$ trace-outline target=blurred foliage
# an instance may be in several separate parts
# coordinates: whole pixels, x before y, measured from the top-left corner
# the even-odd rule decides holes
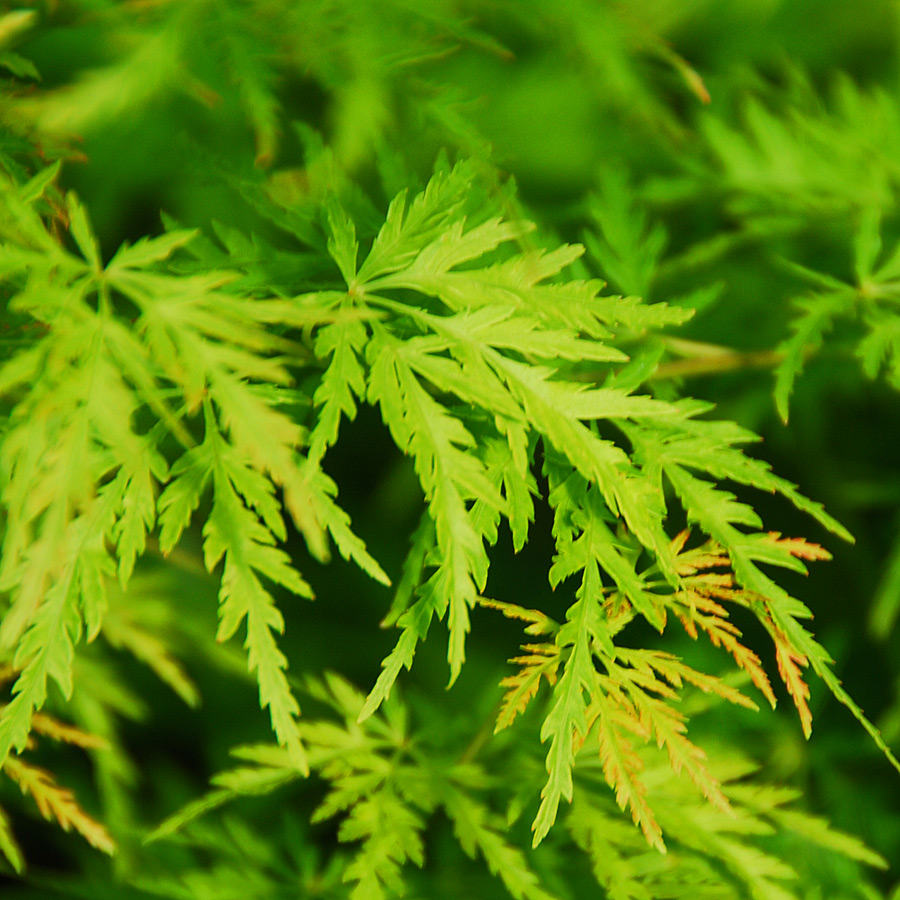
[[[874,740],[844,707],[861,708],[895,753],[900,745],[900,482],[893,423],[900,421],[900,16],[897,0],[557,0],[308,0],[41,0],[0,13],[0,387],[3,428],[2,682],[13,691],[0,721],[1,890],[13,897],[384,897],[837,898],[900,898],[900,781]],[[485,335],[535,381],[486,381],[475,338]],[[578,537],[586,519],[597,525],[605,626],[589,619],[591,556]],[[604,440],[629,448],[621,487],[592,466]],[[825,543],[834,560],[802,566],[824,553],[804,543],[741,544],[764,527]],[[784,635],[812,609],[816,639],[800,647]],[[689,438],[695,477],[659,448]],[[640,486],[669,465],[665,502]],[[744,708],[754,687],[780,701],[777,710]],[[59,586],[60,558],[77,559],[77,587]],[[248,653],[228,639],[246,617]],[[589,439],[567,421],[600,419]],[[685,523],[714,539],[684,544]],[[437,633],[444,599],[451,642]],[[745,458],[733,444],[763,437]],[[539,383],[553,401],[536,412]]]

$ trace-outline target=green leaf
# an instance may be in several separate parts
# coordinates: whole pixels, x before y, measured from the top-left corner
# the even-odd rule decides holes
[[[401,867],[409,860],[420,867],[424,864],[424,845],[421,835],[424,825],[423,819],[388,786],[374,791],[354,805],[348,817],[343,820],[338,830],[338,840],[342,842],[359,841],[362,845],[342,874],[344,883],[355,883],[350,893],[351,900],[385,900],[390,896],[405,893]]]
[[[397,626],[403,630],[394,648],[381,664],[382,669],[359,715],[359,722],[363,722],[373,715],[390,696],[393,687],[402,669],[411,669],[418,643],[425,640],[432,618],[436,613],[440,619],[444,612],[438,606],[446,607],[446,601],[432,590],[423,592],[423,596],[399,617]]]
[[[96,239],[93,233],[84,207],[73,192],[69,192],[66,197],[69,219],[69,226],[71,234],[84,258],[95,272],[99,272],[102,268],[99,249]]]
[[[134,245],[122,244],[107,266],[107,275],[114,278],[124,270],[140,270],[167,259],[177,250],[189,244],[199,233],[197,229],[169,231],[158,237],[152,238],[146,237],[139,239]]]
[[[220,593],[220,623],[217,636],[218,641],[228,640],[246,618],[247,626],[246,646],[250,671],[257,674],[261,706],[269,709],[273,729],[281,745],[288,749],[293,763],[305,773],[309,770],[295,719],[300,711],[286,677],[287,660],[277,647],[273,634],[283,632],[283,619],[270,594],[259,579],[259,575],[301,596],[312,597],[312,590],[292,565],[287,554],[275,546],[276,538],[253,510],[264,509],[271,497],[260,480],[244,481],[242,487],[250,493],[246,505],[241,501],[234,473],[241,470],[240,464],[218,432],[207,405],[206,420],[214,467],[213,472],[214,497],[212,510],[203,530],[205,564],[210,572],[224,556],[224,565]]]
[[[21,850],[13,834],[7,814],[2,810],[0,810],[0,851],[16,873],[20,875],[24,872],[25,864],[25,860]]]
[[[871,279],[877,260],[881,253],[882,246],[881,237],[881,215],[878,209],[869,207],[863,211],[859,227],[855,234],[854,247],[854,266],[858,286],[862,286]]]
[[[881,575],[881,580],[874,595],[869,616],[869,628],[872,635],[882,640],[887,639],[895,625],[900,611],[900,538],[895,536]]]
[[[313,397],[314,405],[321,407],[316,424],[309,435],[309,459],[317,464],[324,455],[326,449],[337,441],[342,414],[352,422],[357,412],[357,398],[365,397],[366,389],[365,373],[361,361],[369,337],[364,323],[350,319],[324,326],[316,335],[315,352],[319,359],[331,356],[331,360]]]
[[[407,266],[426,245],[438,237],[462,204],[466,191],[470,188],[474,175],[471,164],[461,163],[448,173],[437,173],[429,182],[425,191],[417,195],[407,209],[407,195],[404,190],[391,202],[384,224],[379,231],[368,255],[358,274],[358,280],[365,284]]]
[[[41,81],[40,73],[32,61],[14,52],[6,51],[0,53],[0,67],[4,68],[14,76],[23,79],[27,78],[36,81]]]
[[[479,590],[483,589],[487,572],[487,558],[482,540],[467,514],[466,503],[471,500],[480,500],[497,509],[504,508],[504,501],[488,478],[482,462],[468,451],[476,443],[462,423],[431,397],[406,363],[403,347],[386,337],[370,346],[370,367],[369,399],[381,407],[383,417],[399,447],[413,455],[415,467],[435,524],[437,569],[426,587],[432,608],[441,619],[449,607],[450,642],[448,654],[451,670],[451,683],[456,680],[464,659],[464,638],[469,629],[468,610],[475,605]]]
[[[315,517],[322,527],[328,531],[342,557],[347,560],[352,560],[357,566],[374,580],[387,587],[391,586],[391,580],[374,557],[367,551],[365,543],[352,531],[350,517],[343,509],[334,502],[334,498],[337,494],[337,485],[323,472],[309,462],[304,466],[309,492],[309,496]]]
[[[39,169],[31,179],[19,188],[18,193],[19,198],[26,204],[31,204],[37,199],[44,196],[49,186],[54,182],[60,170],[62,164],[58,161],[50,165]]]
[[[404,560],[400,579],[397,585],[390,609],[380,624],[383,629],[397,624],[399,617],[412,605],[414,594],[424,580],[423,575],[425,571],[428,557],[434,547],[435,541],[434,524],[426,509],[422,515],[418,525],[410,540],[411,547]]]
[[[350,287],[356,284],[358,246],[355,225],[336,199],[332,198],[327,210],[328,224],[330,233],[327,244],[329,253],[336,263],[346,284]]]
[[[199,447],[188,450],[171,466],[170,473],[171,479],[159,498],[158,507],[160,530],[159,544],[163,553],[168,554],[178,543],[194,512],[200,504],[201,498],[209,482],[213,468],[212,447],[208,442]]]
[[[666,242],[666,232],[658,222],[648,229],[644,212],[636,202],[625,171],[608,168],[602,171],[600,179],[600,194],[592,199],[591,210],[593,217],[600,227],[602,237],[598,239],[589,233],[585,235],[585,244],[600,264],[601,271],[624,293],[647,298],[658,262]]]
[[[144,843],[152,843],[169,837],[199,817],[241,796],[265,795],[295,780],[298,776],[298,770],[290,764],[286,758],[280,766],[245,766],[216,775],[213,779],[214,789],[204,796],[187,804],[176,813],[168,817],[144,837]]]
[[[803,315],[792,323],[793,335],[778,345],[777,352],[784,355],[776,370],[775,400],[777,409],[783,421],[787,424],[789,399],[796,379],[803,369],[807,356],[821,346],[826,332],[831,328],[835,319],[848,313],[852,307],[854,299],[853,294],[844,289],[836,292],[817,295],[795,302],[803,311]]]
[[[141,617],[145,610],[154,611],[154,595],[149,596],[139,583],[137,591],[133,582],[128,592],[128,600],[139,601],[134,610],[129,609],[127,613],[121,608],[126,604],[122,603],[112,613],[105,616],[102,629],[104,638],[111,646],[125,649],[154,672],[159,679],[165,683],[192,709],[200,705],[200,695],[198,689],[172,654],[159,632],[154,633],[150,626],[143,623]]]
[[[572,773],[577,749],[588,735],[587,709],[591,698],[598,689],[598,674],[593,663],[590,645],[591,638],[607,632],[598,604],[602,588],[597,567],[592,565],[586,569],[577,601],[567,610],[566,621],[557,634],[556,643],[561,648],[571,648],[561,676],[554,689],[553,703],[541,729],[541,742],[551,741],[546,760],[548,779],[541,793],[541,804],[533,824],[533,846],[537,846],[547,835],[556,818],[560,799],[571,801],[573,789]]]
[[[504,838],[503,822],[497,816],[491,815],[485,807],[462,791],[450,789],[442,797],[443,806],[454,826],[454,832],[463,850],[470,858],[474,858],[478,851],[482,854],[492,874],[499,876],[510,895],[517,900],[552,900],[553,896],[541,888],[537,876],[528,868],[523,852]]]
[[[54,680],[66,698],[70,697],[72,692],[74,646],[81,634],[81,622],[77,607],[78,599],[72,563],[60,580],[49,589],[43,602],[36,612],[33,621],[16,648],[14,666],[21,671],[12,688],[13,697],[0,714],[0,764],[4,763],[11,751],[21,752],[27,742],[34,712],[43,706],[47,698],[48,680]]]
[[[156,485],[165,481],[168,474],[165,460],[148,440],[144,445],[142,453],[131,460],[130,465],[123,466],[109,488],[109,492],[116,495],[121,512],[115,526],[114,533],[119,563],[118,570],[119,580],[123,587],[127,585],[134,568],[135,560],[145,552],[147,533],[154,528],[156,520]]]

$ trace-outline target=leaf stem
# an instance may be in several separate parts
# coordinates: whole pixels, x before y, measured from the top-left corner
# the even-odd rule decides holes
[[[654,380],[700,376],[754,368],[774,368],[782,362],[785,357],[784,351],[774,350],[740,351],[718,345],[682,339],[670,338],[665,341],[666,345],[676,353],[684,354],[684,358],[661,364],[649,377]]]

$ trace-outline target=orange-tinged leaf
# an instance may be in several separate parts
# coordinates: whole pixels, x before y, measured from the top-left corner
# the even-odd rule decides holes
[[[720,601],[736,603],[746,607],[757,601],[757,596],[738,586],[731,571],[708,571],[731,566],[730,559],[717,543],[710,540],[695,549],[678,553],[676,561],[677,570],[683,577],[686,589],[672,594],[669,604],[691,638],[696,639],[702,630],[714,646],[726,648],[740,668],[747,672],[752,681],[774,709],[776,698],[769,679],[757,654],[740,642],[741,632],[728,618],[728,611]],[[780,533],[770,532],[766,538],[794,555],[809,559],[820,559],[825,552],[821,547],[801,539],[781,539]],[[684,540],[676,546],[683,548]]]
[[[730,806],[717,780],[704,765],[705,753],[686,737],[686,716],[664,699],[675,693],[655,677],[654,669],[675,684],[680,684],[682,679],[691,681],[705,690],[712,690],[712,683],[719,681],[695,672],[671,655],[647,650],[620,650],[621,658],[632,664],[629,668],[611,662],[607,664],[609,675],[601,680],[603,687],[612,695],[626,695],[628,700],[619,705],[635,710],[643,727],[656,739],[657,746],[666,749],[672,769],[676,774],[683,770],[708,800],[723,811],[730,812]],[[724,696],[733,690],[720,683],[716,692]],[[736,702],[733,696],[725,696],[732,702]]]
[[[732,623],[726,619],[727,611],[713,600],[694,596],[695,603],[691,606],[681,595],[676,595],[689,609],[676,608],[675,612],[688,634],[695,640],[698,635],[698,628],[706,634],[713,646],[721,646],[730,653],[738,666],[749,674],[752,682],[762,693],[773,708],[776,704],[776,699],[768,677],[761,664],[759,656],[740,642],[741,631]]]
[[[672,541],[670,546],[673,554],[676,558],[675,567],[678,574],[686,577],[697,573],[705,569],[712,568],[730,567],[731,563],[727,554],[719,544],[712,540],[708,540],[698,547],[685,551],[684,546],[689,535],[689,530],[684,530]]]
[[[109,745],[108,741],[104,738],[63,722],[42,713],[36,713],[32,719],[32,727],[34,732],[43,734],[53,739],[86,749],[106,749]]]
[[[477,602],[481,606],[498,610],[507,618],[519,620],[530,623],[524,630],[526,634],[533,635],[552,634],[560,627],[553,619],[539,610],[526,608],[513,604],[495,600],[481,596]]]
[[[500,684],[508,689],[505,693],[495,726],[495,733],[510,726],[518,715],[522,714],[538,691],[542,676],[551,685],[555,683],[560,662],[559,648],[555,644],[545,643],[523,645],[522,649],[529,655],[515,657],[509,661],[522,667],[514,674],[503,679]]]
[[[689,537],[691,532],[688,527],[677,534],[670,542],[670,549],[673,556],[678,556],[683,549]]]
[[[643,672],[646,680],[641,686],[652,690],[660,696],[670,696],[664,685],[655,678],[655,672],[676,688],[681,688],[684,683],[692,684],[705,693],[718,695],[728,702],[755,709],[756,705],[748,698],[719,678],[694,669],[672,654],[646,649],[628,649],[620,648],[619,659],[629,664],[634,671]]]
[[[598,729],[599,751],[605,779],[615,792],[616,801],[620,809],[629,809],[633,820],[640,828],[648,843],[662,853],[667,852],[662,832],[646,797],[647,789],[640,777],[643,767],[643,762],[634,747],[628,732],[642,734],[644,726],[631,710],[598,691],[594,699]]]
[[[770,631],[775,642],[776,656],[779,672],[797,709],[805,737],[810,738],[812,727],[812,715],[807,702],[810,694],[809,687],[803,679],[801,669],[808,667],[808,660],[806,656],[796,650],[781,631],[772,627]]]
[[[48,820],[55,819],[65,832],[73,828],[97,849],[110,855],[115,854],[116,844],[103,825],[94,820],[81,809],[70,790],[57,785],[49,772],[26,763],[18,757],[10,756],[4,764],[4,770],[19,786],[23,793],[30,794],[43,817]]]
[[[691,586],[694,591],[711,596],[715,596],[725,599],[735,599],[741,589],[736,588],[733,573],[702,572],[686,580]]]
[[[676,774],[685,771],[692,782],[711,803],[722,811],[731,812],[731,807],[718,782],[705,765],[706,755],[704,751],[686,737],[686,729],[685,718],[679,711],[663,701],[647,696],[641,712],[651,718],[658,747],[665,747],[668,754],[671,767]]]
[[[786,550],[795,557],[808,560],[831,560],[831,554],[823,547],[815,543],[807,541],[803,538],[782,538],[780,532],[769,532],[768,537],[772,543]]]

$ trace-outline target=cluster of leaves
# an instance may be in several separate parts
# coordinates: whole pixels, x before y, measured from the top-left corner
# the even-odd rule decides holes
[[[324,896],[345,896],[336,875],[352,886],[349,896],[382,898],[417,891],[443,891],[448,875],[427,856],[425,836],[441,811],[466,857],[479,858],[517,900],[550,900],[601,887],[611,896],[634,898],[651,896],[790,897],[799,873],[791,864],[755,844],[758,835],[787,834],[809,853],[816,844],[877,867],[886,864],[856,839],[829,828],[825,822],[789,808],[797,793],[750,780],[756,766],[733,751],[712,764],[718,778],[716,808],[677,777],[653,745],[626,749],[630,764],[645,768],[653,803],[673,840],[665,858],[645,845],[640,834],[623,822],[607,789],[608,767],[585,747],[578,751],[579,765],[572,805],[554,839],[529,859],[511,839],[529,795],[539,784],[540,768],[532,747],[517,740],[476,755],[479,734],[471,738],[449,721],[429,722],[429,728],[415,727],[417,704],[407,704],[394,695],[376,713],[359,723],[366,697],[333,673],[305,683],[304,693],[324,707],[325,716],[302,722],[311,768],[328,787],[310,817],[314,824],[338,818],[337,840],[351,852],[338,852],[339,865],[315,866]],[[248,745],[232,750],[240,765],[215,775],[213,790],[163,822],[148,838],[153,843],[188,829],[185,845],[203,847],[206,833],[195,820],[239,799],[284,790],[300,776],[283,749],[270,745]],[[652,664],[638,651],[626,661],[646,678],[635,677],[632,694],[655,689],[670,696],[669,683],[655,682],[653,669],[677,683],[686,668],[667,654],[652,654]],[[225,866],[215,876],[191,881],[192,897],[236,896],[233,868]],[[510,723],[533,674],[509,680],[510,691],[497,718],[498,730]],[[530,620],[529,632],[548,629],[554,624],[536,612],[502,606],[505,613]],[[138,885],[156,896],[182,896],[180,878],[170,884]],[[733,701],[734,689],[698,675],[702,684]],[[512,763],[523,776],[514,786],[502,774]],[[434,720],[434,709],[422,714],[426,720]],[[519,661],[533,670],[532,657]],[[426,870],[427,881],[412,866]]]
[[[844,85],[836,109],[780,117],[749,100],[743,129],[701,113],[702,161],[668,172],[638,192],[626,170],[606,165],[578,211],[585,246],[561,240],[494,165],[473,115],[455,104],[465,66],[448,89],[432,74],[450,47],[512,59],[489,27],[500,14],[509,40],[527,57],[535,3],[515,12],[498,3],[477,27],[454,5],[193,1],[183,4],[70,5],[103,50],[77,73],[54,71],[53,40],[66,35],[51,9],[0,18],[0,66],[9,74],[0,109],[1,658],[12,688],[0,715],[0,766],[44,815],[76,830],[99,850],[120,844],[123,889],[165,896],[273,896],[298,886],[324,896],[379,900],[411,891],[433,896],[472,891],[453,882],[444,859],[477,859],[519,900],[577,897],[586,883],[612,897],[803,897],[817,875],[790,863],[798,843],[816,845],[851,866],[846,892],[856,891],[856,864],[885,862],[861,843],[792,805],[798,792],[764,784],[753,762],[723,741],[708,756],[688,732],[691,705],[723,702],[755,710],[747,682],[774,707],[776,670],[809,738],[812,726],[809,668],[900,770],[889,746],[840,683],[831,658],[806,625],[813,613],[789,586],[808,562],[830,557],[820,545],[771,531],[749,499],[752,491],[785,499],[808,522],[851,541],[849,531],[768,464],[743,451],[759,438],[748,428],[712,414],[713,404],[680,395],[674,376],[728,368],[744,359],[727,349],[671,336],[719,295],[714,269],[768,239],[791,259],[812,218],[859,212],[854,278],[821,270],[813,259],[776,264],[814,285],[790,336],[768,357],[777,363],[775,402],[785,421],[793,384],[835,320],[854,318],[864,333],[855,348],[867,375],[886,367],[895,382],[897,252],[881,259],[881,222],[887,220],[895,170],[889,158],[872,167],[872,186],[860,211],[846,191],[831,186],[835,171],[871,154],[885,136],[868,130],[834,157],[825,148],[886,100]],[[241,766],[214,776],[212,793],[187,803],[152,833],[153,850],[137,847],[133,835],[148,830],[134,804],[139,770],[128,756],[126,722],[149,714],[127,684],[121,649],[153,669],[190,707],[203,693],[183,668],[210,664],[230,678],[251,677],[276,743],[240,745]],[[634,128],[648,140],[685,142],[687,123],[675,114],[664,90],[676,90],[700,103],[710,99],[696,71],[652,28],[662,0],[631,14],[617,5],[575,1],[538,18],[591,72],[587,88],[614,118],[636,111]],[[362,694],[340,675],[328,674],[340,650],[314,625],[326,662],[317,670],[294,650],[285,617],[304,626],[288,597],[319,597],[330,609],[343,592],[319,568],[335,552],[380,587],[382,623],[397,632]],[[114,152],[120,123],[179,121],[175,154],[198,158],[213,179],[209,200],[199,201],[196,162],[181,166],[161,231],[124,236],[121,216],[103,206],[117,192],[114,174],[101,191],[73,168]],[[463,683],[478,618],[493,613],[524,622],[529,639],[501,679],[505,693],[474,730],[433,696],[406,704],[396,684],[417,679],[434,621],[445,623],[450,686]],[[352,524],[344,484],[330,475],[349,431],[383,422],[419,524],[408,535],[400,515],[389,536],[368,538],[403,560],[392,601],[385,601],[392,565],[379,562]],[[31,759],[37,734],[89,750],[106,828]],[[722,212],[740,223],[666,255],[667,231],[648,207],[720,195]],[[488,585],[492,564],[508,542],[517,554],[539,543],[537,519],[551,519],[542,572],[556,596]],[[237,799],[294,790],[311,821],[284,818],[284,848],[259,840],[249,817],[218,818]],[[152,155],[172,131],[160,126],[129,185],[132,191],[153,183]],[[5,814],[0,818],[0,851],[18,872],[24,860]],[[675,631],[722,652],[689,662]],[[335,819],[337,848],[299,849]],[[327,114],[296,113],[290,88],[311,106],[327,97]],[[390,130],[418,138],[406,153],[389,150]],[[216,583],[218,602],[175,582]],[[810,106],[813,89],[800,78],[791,90]],[[720,674],[730,655],[740,678]]]

